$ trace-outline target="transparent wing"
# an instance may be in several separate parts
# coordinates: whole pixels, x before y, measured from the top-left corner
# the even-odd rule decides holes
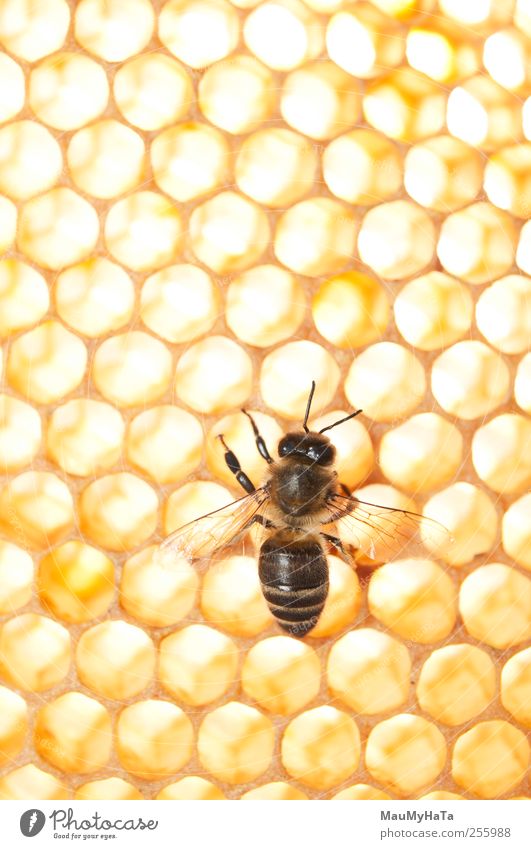
[[[452,543],[452,538],[448,530],[437,521],[403,509],[388,507],[361,501],[352,496],[334,494],[328,503],[331,514],[330,521],[336,523],[339,536],[343,543],[363,553],[376,562],[381,563],[398,556],[427,555],[426,548],[442,552]]]
[[[252,520],[270,498],[266,488],[262,488],[211,513],[206,514],[176,530],[163,540],[156,553],[157,560],[166,564],[182,557],[188,560],[210,557],[213,553],[227,546],[249,527]]]

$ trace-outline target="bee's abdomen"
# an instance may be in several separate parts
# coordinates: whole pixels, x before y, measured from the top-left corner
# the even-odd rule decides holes
[[[280,626],[293,636],[302,637],[315,626],[324,607],[328,592],[328,566],[322,546],[315,537],[296,538],[290,533],[279,531],[266,540],[261,549],[259,561],[259,574],[263,593],[270,610]]]

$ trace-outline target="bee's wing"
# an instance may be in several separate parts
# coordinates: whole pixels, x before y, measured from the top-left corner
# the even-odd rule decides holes
[[[163,540],[156,553],[157,561],[165,563],[183,557],[188,560],[210,557],[213,553],[227,546],[243,531],[249,526],[254,516],[258,514],[260,509],[269,499],[269,494],[266,488],[261,488],[211,513],[206,514],[176,530]]]
[[[439,553],[445,550],[452,542],[452,537],[445,527],[434,520],[408,510],[383,506],[361,501],[356,498],[333,494],[328,503],[331,514],[330,521],[337,523],[338,532],[342,542],[363,553],[376,562],[384,562],[394,557],[419,554],[427,555],[426,549],[436,549]]]

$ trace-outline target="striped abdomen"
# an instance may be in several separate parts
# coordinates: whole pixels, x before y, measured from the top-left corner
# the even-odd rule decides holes
[[[280,626],[292,635],[302,637],[315,626],[324,607],[328,592],[328,565],[324,551],[318,539],[313,536],[301,536],[291,531],[283,530],[276,532],[264,542],[260,551],[259,564],[259,575],[264,596],[271,611]]]

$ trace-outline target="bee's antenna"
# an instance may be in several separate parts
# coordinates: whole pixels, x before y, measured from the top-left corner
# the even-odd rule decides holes
[[[333,428],[340,424],[345,422],[355,417],[361,413],[363,409],[359,409],[354,412],[326,427],[320,430],[319,433],[324,433],[324,432]]]
[[[302,427],[307,434],[309,431],[307,424],[308,419],[313,398],[316,386],[315,381],[312,381],[305,414]]]

